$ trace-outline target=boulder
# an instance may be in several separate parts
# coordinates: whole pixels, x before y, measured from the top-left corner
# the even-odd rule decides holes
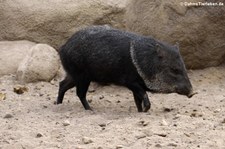
[[[124,24],[123,17],[125,12],[126,0],[121,0],[117,1],[111,0],[83,0],[85,1],[77,0],[48,0],[40,1],[36,0],[32,1],[28,0],[2,0],[0,3],[0,40],[12,40],[25,39],[39,43],[46,43],[52,46],[57,49],[76,31],[82,28],[90,25],[107,24],[111,25],[118,28],[124,28]]]
[[[216,66],[224,62],[225,58],[225,6],[200,6],[190,7],[184,6],[183,0],[172,0],[168,1],[158,0],[131,0],[128,5],[125,17],[126,19],[126,26],[128,30],[136,32],[142,34],[146,35],[150,35],[156,38],[169,43],[174,44],[178,42],[180,46],[181,53],[183,57],[187,67],[192,69],[199,68],[203,68],[211,66]],[[190,0],[187,2],[205,2],[208,0]]]
[[[56,75],[58,71],[60,66],[58,53],[57,53],[55,49],[50,46],[46,44],[37,44],[31,48],[31,51],[24,59],[20,64],[17,71],[17,78],[20,82],[25,83],[41,81],[48,81],[52,80],[55,75]]]
[[[35,43],[28,41],[0,41],[0,76],[6,75],[9,74],[15,74],[20,63],[26,56],[29,52],[31,48],[31,47],[35,45]]]

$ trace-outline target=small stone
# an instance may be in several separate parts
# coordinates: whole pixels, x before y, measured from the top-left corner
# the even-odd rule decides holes
[[[155,133],[155,135],[157,135],[161,137],[166,137],[167,135],[168,134],[159,133]]]
[[[92,101],[92,99],[88,99],[88,102],[91,103]]]
[[[83,147],[77,146],[76,145],[75,149],[85,149]]]
[[[14,87],[13,90],[15,93],[19,94],[23,94],[23,93],[28,91],[28,88],[26,86],[22,86],[18,85]]]
[[[84,144],[89,144],[94,142],[90,139],[91,138],[86,137],[84,137],[83,136],[82,141]]]
[[[195,112],[194,112],[192,113],[191,113],[190,117],[202,117],[203,115],[203,114]]]
[[[94,88],[91,88],[87,91],[91,93],[92,93],[96,91]]]
[[[139,123],[139,125],[144,126],[146,126],[150,123],[143,120],[142,119]]]
[[[169,143],[168,146],[177,147],[177,144],[175,143]]]
[[[122,101],[118,100],[117,99],[116,103],[120,103]]]
[[[50,82],[51,85],[54,85],[55,83],[55,79],[52,79]]]
[[[184,133],[185,136],[190,137],[190,134]]]
[[[3,117],[6,118],[12,118],[14,116],[11,114],[7,114]]]
[[[0,93],[0,100],[5,100],[6,98],[6,94],[4,93]]]
[[[225,117],[222,121],[223,124],[225,124]]]
[[[174,118],[173,119],[175,120],[180,118],[182,116],[180,114],[176,114]]]
[[[154,135],[153,131],[148,128],[144,129],[142,131],[146,136],[150,137]]]
[[[99,127],[106,127],[106,123],[101,123],[97,125],[101,126]]]
[[[37,133],[36,138],[39,138],[44,136],[40,133]]]
[[[137,139],[141,139],[146,137],[146,134],[142,133],[139,134],[135,136]]]
[[[122,145],[118,145],[117,144],[116,149],[122,149],[124,147]]]
[[[70,124],[69,120],[65,120],[62,124],[64,125],[62,126],[66,126],[70,125]]]
[[[161,148],[163,146],[160,144],[156,144],[155,147]]]
[[[197,117],[197,113],[191,113],[190,117]]]
[[[170,112],[175,109],[171,108],[164,107],[163,111],[166,112]]]
[[[168,124],[164,118],[161,123],[162,126],[168,126]]]
[[[111,101],[109,100],[105,100],[106,102],[111,103]]]
[[[104,96],[102,95],[100,96],[99,97],[100,100],[104,98]]]
[[[216,109],[215,108],[214,113],[218,113],[222,110],[220,109]]]

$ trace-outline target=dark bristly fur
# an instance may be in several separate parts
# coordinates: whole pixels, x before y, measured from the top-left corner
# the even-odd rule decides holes
[[[65,79],[60,83],[59,92],[57,100],[57,104],[62,103],[65,92],[69,89],[76,86],[77,90],[76,91],[85,109],[91,109],[86,99],[86,94],[91,81],[102,83],[112,83],[118,85],[125,86],[133,92],[134,98],[138,111],[148,111],[151,105],[147,95],[146,91],[166,93],[176,92],[188,96],[192,91],[192,87],[187,75],[184,64],[177,47],[171,46],[156,40],[150,37],[142,36],[136,34],[115,29],[108,26],[94,26],[79,31],[72,36],[61,48],[59,52],[60,58],[67,75]]]

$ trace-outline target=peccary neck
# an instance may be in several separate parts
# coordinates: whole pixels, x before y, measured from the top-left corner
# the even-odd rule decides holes
[[[148,89],[152,89],[153,87],[152,83],[148,80],[148,77],[144,73],[138,63],[138,61],[135,53],[134,42],[131,42],[130,45],[130,54],[132,61],[132,62],[141,78],[142,78],[145,84]]]

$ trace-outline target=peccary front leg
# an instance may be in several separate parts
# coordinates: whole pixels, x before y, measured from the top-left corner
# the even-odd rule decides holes
[[[134,98],[136,106],[138,110],[138,112],[143,112],[142,104],[142,100],[140,100],[140,98],[136,95],[138,94],[133,93]]]
[[[128,88],[133,92],[134,98],[138,111],[139,112],[146,112],[150,109],[151,105],[146,92],[140,85],[136,84],[131,84],[133,85],[128,85]],[[142,106],[142,102],[143,104],[143,109]]]
[[[143,107],[144,107],[143,111],[146,112],[151,108],[151,104],[148,97],[147,93],[145,92],[144,96],[143,97]]]
[[[92,110],[89,105],[86,99],[86,95],[88,88],[90,84],[90,82],[87,78],[83,77],[78,78],[79,81],[77,83],[77,88],[76,93],[77,91],[77,96],[78,96],[82,104],[86,111],[87,110]]]
[[[76,83],[75,82],[71,77],[67,75],[64,80],[59,83],[59,88],[58,95],[57,99],[56,104],[61,104],[63,100],[65,92],[70,89],[74,87],[75,87]]]

